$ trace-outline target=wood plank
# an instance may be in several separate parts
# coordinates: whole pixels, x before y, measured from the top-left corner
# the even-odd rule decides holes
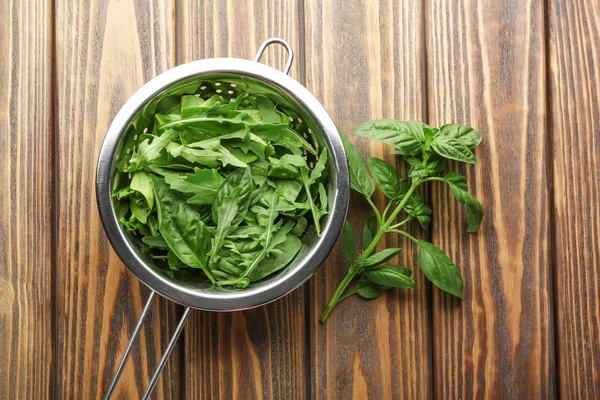
[[[57,0],[56,9],[58,155],[57,191],[58,195],[58,268],[56,272],[57,288],[57,398],[100,398],[110,381],[141,312],[148,290],[125,268],[111,248],[101,226],[95,198],[95,168],[101,143],[112,119],[130,95],[146,81],[175,64],[175,4],[173,0],[133,1],[101,1],[77,2]],[[179,313],[174,305],[162,299],[154,307],[115,393],[116,398],[139,398],[146,387],[162,353],[167,344]],[[155,390],[157,398],[180,398],[180,353],[175,351]]]
[[[30,2],[8,1],[0,2],[0,135],[0,247],[0,355],[0,399],[27,398],[33,391],[39,399],[52,398],[53,341],[52,266],[52,154],[53,132],[52,127],[51,32],[52,28],[51,1],[40,0]]]
[[[185,398],[213,398],[234,399],[267,398],[300,399],[306,398],[306,374],[305,301],[304,290],[301,288],[272,304],[245,312],[223,313],[193,312],[185,331]],[[298,1],[269,0],[253,2],[203,2],[181,0],[181,45],[183,62],[212,57],[253,58],[258,47],[268,37],[277,36],[288,40],[297,53],[291,73],[292,78],[300,79],[300,25]],[[274,46],[265,51],[264,62],[281,69],[285,63],[285,49]]]
[[[553,188],[554,274],[557,311],[557,346],[559,393],[565,399],[587,399],[600,398],[600,280],[600,171],[600,108],[598,101],[600,94],[600,14],[597,2],[586,0],[569,4],[554,0],[549,3],[549,74],[550,118]]]
[[[307,88],[320,99],[335,121],[349,134],[361,123],[375,118],[423,119],[423,11],[419,2],[410,1],[392,2],[355,1],[351,2],[336,0],[316,1],[306,0],[305,5],[306,34]],[[317,320],[347,270],[348,263],[343,254],[341,246],[337,246],[324,264],[310,281],[311,398],[431,398],[431,382],[427,286],[423,274],[416,272],[417,289],[391,291],[374,301],[367,301],[353,296],[336,307],[324,325]],[[376,156],[394,162],[388,145],[352,138],[365,156]],[[370,209],[364,201],[353,195],[349,215],[356,232],[360,232]],[[414,248],[411,243],[403,242],[404,252],[399,261],[410,267],[415,266]],[[396,247],[398,238],[390,236],[386,239],[388,247]],[[376,202],[382,207],[384,198],[377,197]],[[426,232],[418,232],[419,236],[426,237]]]
[[[544,9],[542,0],[522,1],[430,0],[427,4],[426,23],[427,33],[428,113],[434,127],[448,122],[467,123],[482,132],[485,141],[476,152],[479,164],[469,168],[459,167],[458,171],[467,175],[470,190],[484,204],[485,214],[481,230],[477,235],[466,234],[466,215],[446,187],[434,185],[432,189],[435,220],[432,241],[449,254],[462,272],[465,283],[463,303],[437,290],[433,290],[433,341],[435,396],[439,398],[551,398],[555,396],[551,270],[549,243],[549,217],[547,168],[544,24]]]

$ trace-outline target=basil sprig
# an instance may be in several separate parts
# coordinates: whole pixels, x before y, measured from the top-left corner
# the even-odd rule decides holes
[[[427,228],[431,220],[432,211],[422,196],[416,193],[418,187],[427,182],[436,181],[448,184],[458,202],[464,205],[469,219],[467,232],[478,232],[483,216],[483,207],[468,191],[465,177],[453,171],[443,175],[448,159],[468,163],[477,163],[472,150],[481,143],[481,135],[471,127],[457,124],[447,124],[438,129],[421,122],[384,119],[367,122],[355,130],[355,135],[383,142],[393,146],[392,153],[397,155],[410,166],[406,179],[400,179],[395,168],[383,160],[369,157],[366,164],[358,150],[346,136],[340,131],[349,161],[351,188],[361,194],[372,208],[374,215],[367,219],[362,230],[362,246],[357,255],[355,232],[347,220],[343,226],[342,241],[345,254],[351,263],[348,271],[321,315],[321,321],[325,321],[335,306],[348,297],[355,294],[367,299],[374,299],[390,288],[413,288],[416,284],[411,277],[411,270],[402,266],[384,264],[401,252],[400,248],[389,248],[376,252],[377,245],[384,236],[389,233],[402,235],[417,244],[419,266],[427,278],[439,288],[462,299],[463,281],[459,270],[444,252],[431,243],[416,238],[401,228],[410,221],[416,219],[423,228]],[[372,198],[376,185],[388,200],[387,205],[382,212],[374,204]],[[347,288],[355,281],[353,289]]]

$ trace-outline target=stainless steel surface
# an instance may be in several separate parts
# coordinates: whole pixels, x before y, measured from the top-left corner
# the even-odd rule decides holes
[[[134,344],[138,336],[144,321],[149,313],[153,301],[156,293],[153,291],[151,291],[134,331],[126,349],[123,355],[119,365],[111,383],[105,395],[104,400],[109,400],[112,396],[112,395],[122,373],[127,360],[130,354]]]
[[[231,58],[216,58],[192,62],[171,69],[148,82],[129,99],[116,116],[108,131],[102,146],[98,162],[96,183],[98,207],[105,230],[114,249],[130,270],[149,287],[163,296],[175,302],[192,308],[215,311],[235,311],[260,306],[284,296],[305,282],[323,262],[336,242],[341,231],[348,207],[350,187],[347,161],[342,142],[334,123],[318,100],[298,82],[281,71],[254,61]],[[219,290],[200,282],[179,280],[169,276],[148,257],[141,252],[138,240],[122,228],[116,216],[111,194],[115,168],[115,156],[127,129],[139,122],[145,111],[151,112],[159,98],[187,85],[204,84],[230,85],[232,89],[254,93],[269,93],[284,105],[296,111],[309,128],[308,132],[319,145],[328,147],[330,154],[328,187],[329,213],[326,219],[321,238],[307,234],[303,240],[305,245],[294,261],[282,271],[242,290]],[[276,42],[289,48],[289,44],[277,38]],[[260,58],[260,50],[256,57]]]
[[[155,372],[152,377],[148,387],[142,397],[142,400],[147,400],[150,396],[158,380],[158,379],[168,360],[178,339],[182,332],[191,311],[191,307],[186,307],[178,325],[167,347]]]
[[[278,38],[271,38],[263,42],[257,51],[257,53],[253,61],[258,62],[267,46],[273,43],[277,43],[283,45],[286,49],[288,53],[288,58],[284,67],[283,71],[286,75],[289,74],[293,60],[294,56],[293,50],[290,44],[286,41],[282,39]]]

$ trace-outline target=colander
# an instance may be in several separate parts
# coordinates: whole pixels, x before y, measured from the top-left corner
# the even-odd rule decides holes
[[[113,248],[132,273],[150,288],[151,292],[105,398],[110,398],[146,316],[157,293],[186,308],[142,399],[148,399],[192,309],[215,311],[234,311],[257,307],[273,301],[289,293],[305,282],[326,258],[339,236],[348,208],[350,187],[347,159],[341,139],[334,123],[320,102],[304,87],[288,75],[293,59],[292,47],[280,38],[270,38],[261,45],[253,61],[233,58],[216,58],[200,60],[181,65],[167,71],[148,82],[127,101],[113,120],[102,145],[97,166],[96,188],[99,211],[104,228]],[[296,130],[317,148],[327,147],[329,151],[327,193],[329,214],[325,218],[320,238],[310,229],[303,239],[303,247],[290,265],[274,275],[253,283],[245,289],[231,290],[215,289],[204,281],[171,276],[165,268],[158,265],[144,249],[139,239],[122,227],[118,220],[112,195],[118,165],[122,162],[119,158],[122,149],[135,151],[135,140],[147,127],[159,103],[170,96],[193,92],[202,95],[203,91],[231,96],[232,101],[242,92],[268,95],[289,117]],[[288,50],[288,58],[283,72],[258,62],[266,47],[274,42],[282,45]]]

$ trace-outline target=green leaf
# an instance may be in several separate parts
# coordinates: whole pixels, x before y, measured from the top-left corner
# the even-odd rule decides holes
[[[296,256],[302,247],[302,241],[293,235],[288,235],[283,242],[273,248],[278,251],[272,252],[258,264],[258,266],[249,274],[250,281],[256,281],[274,273],[288,265]]]
[[[404,210],[411,216],[417,219],[422,227],[425,229],[427,229],[431,220],[432,211],[430,207],[426,205],[423,197],[417,194],[413,194],[406,205],[405,204]]]
[[[291,179],[296,178],[300,176],[300,172],[297,166],[288,163],[284,160],[281,160],[271,157],[269,159],[271,166],[267,175],[269,177],[274,178]]]
[[[202,109],[204,101],[203,99],[197,96],[193,95],[182,95],[181,98],[181,117],[184,118],[190,117],[198,113]]]
[[[211,247],[212,236],[193,207],[187,204],[184,198],[170,188],[162,178],[152,175],[152,180],[157,207],[160,232],[171,250],[184,263],[194,268],[202,268],[209,278],[213,279],[206,267],[207,257]]]
[[[351,188],[369,198],[372,196],[375,188],[374,183],[369,173],[362,157],[358,150],[340,129],[339,131],[347,154],[350,173],[350,180]]]
[[[190,148],[184,145],[171,142],[166,147],[167,152],[174,157],[180,157],[191,163],[194,163],[206,166],[214,169],[220,165],[219,160],[221,154],[214,151]]]
[[[428,125],[417,121],[400,121],[392,119],[382,119],[367,122],[361,125],[355,131],[355,135],[381,141],[394,146],[397,153],[405,156],[418,154],[426,141],[424,131],[425,127],[431,129]]]
[[[133,174],[130,185],[131,190],[133,190],[143,195],[146,200],[147,205],[150,210],[152,210],[154,206],[154,202],[153,189],[152,182],[149,174],[143,171],[138,171]]]
[[[376,216],[372,216],[367,219],[363,228],[362,235],[362,250],[365,251],[377,234],[378,228],[378,222]]]
[[[189,266],[182,262],[173,251],[169,251],[167,254],[167,259],[168,265],[171,270],[177,271],[177,270],[189,268]]]
[[[478,231],[483,217],[483,208],[480,202],[468,192],[468,190],[465,177],[455,172],[450,172],[443,180],[449,185],[457,201],[465,206],[469,221],[467,231],[470,233],[474,233]]]
[[[362,279],[356,283],[355,292],[362,297],[366,299],[374,299],[379,297],[387,288],[365,279]]]
[[[355,237],[353,229],[350,223],[346,220],[343,225],[342,238],[342,242],[344,251],[347,257],[350,261],[354,261],[355,257],[356,248],[355,247]]]
[[[362,266],[366,268],[377,266],[391,259],[397,255],[402,249],[400,248],[388,248],[373,254],[364,260]]]
[[[167,243],[162,236],[163,235],[157,234],[159,235],[150,236],[146,236],[142,238],[142,241],[146,244],[151,248],[168,249],[168,245]]]
[[[161,136],[153,138],[152,143],[147,139],[140,143],[136,151],[130,159],[126,171],[133,172],[143,168],[145,166],[151,161],[159,157],[162,150],[174,139],[179,135],[175,130],[170,130],[163,133]]]
[[[308,220],[304,217],[300,217],[297,221],[296,225],[294,227],[290,232],[290,234],[299,237],[304,233],[308,225]]]
[[[386,268],[390,268],[395,270],[398,272],[407,276],[411,276],[412,274],[412,270],[408,268],[402,266],[392,265],[386,265]]]
[[[405,192],[403,192],[403,186],[397,175],[396,169],[386,162],[378,158],[369,158],[367,162],[369,169],[375,181],[381,190],[389,199],[394,200],[400,198]]]
[[[447,136],[452,137],[456,139],[461,143],[470,149],[474,149],[481,143],[482,139],[481,134],[469,126],[457,124],[444,124],[439,130],[437,134],[439,136]]]
[[[220,201],[218,207],[213,206],[213,211],[214,213],[216,208],[216,217],[213,217],[217,225],[210,252],[210,264],[218,260],[218,255],[222,250],[222,246],[225,239],[232,231],[236,230],[237,226],[234,222],[238,213],[238,197],[243,188],[237,185],[233,190],[224,196]]]
[[[251,194],[254,188],[251,172],[250,168],[240,168],[231,173],[218,190],[215,196],[215,199],[212,205],[212,216],[214,221],[218,222],[218,212],[223,203],[223,199],[227,196],[237,187],[241,188],[235,200],[238,208],[238,213],[235,218],[231,221],[232,225],[237,226],[243,219],[249,207],[251,198]]]
[[[375,283],[379,285],[397,288],[414,288],[416,285],[414,281],[408,276],[394,268],[386,267],[382,267],[365,271],[365,275],[370,281]]]
[[[434,151],[438,154],[444,157],[462,162],[475,164],[477,161],[471,150],[457,139],[449,136],[437,136],[431,145]]]
[[[217,191],[225,180],[216,169],[207,169],[195,168],[193,174],[185,174],[173,173],[157,167],[149,166],[148,169],[164,177],[167,184],[169,184],[170,188],[178,192],[195,195],[187,200],[188,203],[197,205],[212,204]]]
[[[316,183],[323,174],[325,170],[328,157],[328,152],[326,147],[321,152],[319,159],[312,170],[310,174],[309,181],[309,185]],[[304,161],[304,165],[306,165],[306,161]]]
[[[463,281],[460,272],[449,258],[443,251],[432,244],[421,240],[418,241],[419,253],[418,258],[420,267],[428,279],[439,288],[453,295],[462,299]]]
[[[132,214],[132,216],[143,224],[146,224],[148,215],[149,215],[150,211],[146,202],[144,198],[136,193],[136,194],[129,196],[130,202],[130,207]]]
[[[258,111],[263,120],[264,121],[270,123],[281,123],[282,121],[281,117],[276,110],[275,104],[267,97],[263,95],[255,95],[254,98],[255,98]]]

